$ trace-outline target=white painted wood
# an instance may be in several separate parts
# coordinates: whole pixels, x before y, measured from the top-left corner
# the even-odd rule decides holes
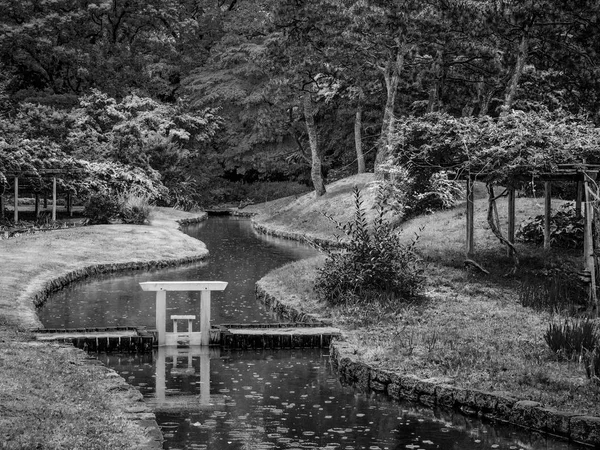
[[[172,315],[169,317],[173,320],[195,320],[197,316],[193,315]]]
[[[156,328],[158,335],[158,345],[160,346],[165,345],[166,339],[166,291],[156,291]]]
[[[223,291],[227,286],[228,282],[212,281],[176,281],[174,282],[145,282],[139,283],[144,291],[154,291],[157,293],[156,298],[156,328],[158,335],[158,345],[177,345],[178,340],[182,339],[181,334],[177,332],[177,327],[176,320],[180,318],[188,320],[188,325],[189,345],[210,345],[210,291]],[[192,332],[192,322],[195,318],[195,315],[172,315],[170,319],[174,319],[173,333],[166,333],[166,291],[201,291],[200,308],[200,335],[199,342],[196,343],[195,333]]]
[[[145,282],[139,283],[141,287],[144,291],[223,291],[227,286],[228,282],[214,281],[173,281],[171,282]]]
[[[201,345],[209,346],[210,342],[210,326],[211,306],[210,291],[201,291],[200,310],[200,323],[201,341]]]

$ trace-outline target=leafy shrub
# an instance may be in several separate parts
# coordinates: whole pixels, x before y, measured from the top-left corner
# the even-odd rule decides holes
[[[568,358],[578,355],[582,355],[586,352],[593,351],[598,345],[599,338],[597,326],[591,319],[567,319],[562,323],[550,323],[544,335],[544,339],[552,351],[558,354],[561,354]]]
[[[318,272],[315,282],[315,290],[321,299],[333,305],[338,305],[375,302],[379,299],[399,298],[405,300],[413,298],[420,292],[424,281],[419,259],[414,250],[418,237],[408,245],[400,245],[392,225],[385,217],[386,211],[379,200],[377,204],[377,215],[373,222],[372,231],[369,229],[359,190],[354,188],[355,215],[353,220],[345,224],[340,223],[330,216],[325,216],[335,223],[336,228],[344,233],[349,240],[342,250],[319,248],[329,256]]]
[[[120,209],[118,199],[107,192],[100,192],[90,196],[85,206],[83,214],[88,218],[90,224],[105,224],[109,223],[111,219],[115,218],[118,214]]]
[[[450,179],[446,171],[435,172],[418,170],[412,172],[408,169],[392,161],[382,165],[380,169],[384,174],[384,180],[380,182],[379,188],[384,194],[384,201],[399,218],[413,217],[417,215],[430,213],[434,211],[453,207],[463,195],[463,188],[458,181]]]
[[[583,248],[584,221],[583,217],[576,215],[575,209],[571,203],[564,205],[553,214],[550,219],[550,236],[551,244],[556,247],[571,248]],[[537,244],[542,244],[544,239],[544,215],[540,215],[523,221],[518,230],[517,235],[522,241]]]
[[[134,190],[129,192],[120,194],[118,197],[119,210],[118,215],[122,222],[128,224],[145,224],[148,220],[152,208],[150,204],[150,200],[148,194]]]
[[[542,279],[533,277],[525,279],[520,286],[519,297],[521,305],[540,311],[546,311],[556,313],[565,313],[569,315],[574,315],[586,304],[588,297],[587,289],[576,273],[565,268],[555,268],[545,273]]]
[[[448,175],[446,171],[440,171],[432,174],[424,189],[413,193],[414,198],[412,208],[413,215],[432,212],[436,210],[452,208],[463,194],[463,189],[461,185],[458,181],[449,179]]]

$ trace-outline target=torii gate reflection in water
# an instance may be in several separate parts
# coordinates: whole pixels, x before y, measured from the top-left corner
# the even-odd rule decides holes
[[[210,291],[223,291],[227,286],[227,282],[213,281],[180,281],[176,282],[140,282],[143,291],[156,291],[156,324],[158,347],[156,362],[156,401],[155,408],[162,409],[193,407],[207,407],[211,406],[210,397],[210,328]],[[196,316],[174,315],[170,317],[174,322],[174,332],[166,333],[166,295],[168,291],[200,291],[200,331],[195,333],[192,329],[192,321]],[[172,357],[172,375],[178,370],[180,375],[195,375],[195,370],[192,359],[196,355],[200,360],[200,385],[199,402],[197,396],[177,395],[167,399],[166,392],[166,357]],[[188,330],[184,333],[177,333],[177,323],[179,319],[188,320]],[[187,367],[177,369],[177,356],[187,356]],[[187,342],[188,348],[179,350],[176,345]]]

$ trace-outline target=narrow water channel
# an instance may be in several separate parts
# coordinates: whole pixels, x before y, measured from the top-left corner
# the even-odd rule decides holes
[[[328,350],[223,351],[216,349],[184,349],[162,348],[150,354],[136,355],[103,354],[97,357],[139,389],[154,409],[165,438],[165,449],[384,449],[518,449],[575,450],[583,447],[515,427],[470,419],[452,411],[424,408],[408,402],[394,402],[382,396],[362,393],[352,387],[341,385],[330,364]],[[54,295],[40,312],[40,318],[47,328],[126,325],[154,327],[154,296],[139,289],[139,281],[186,280],[217,280],[230,282],[224,294],[214,296],[212,315],[213,323],[270,322],[278,320],[254,299],[254,283],[276,266],[314,254],[313,250],[296,243],[256,235],[247,219],[214,217],[185,231],[206,243],[211,255],[206,262],[175,269],[107,276],[75,284]],[[171,314],[196,314],[197,300],[188,294],[169,293],[167,304]]]

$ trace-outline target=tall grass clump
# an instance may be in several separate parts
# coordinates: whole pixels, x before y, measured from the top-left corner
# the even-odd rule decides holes
[[[562,268],[550,270],[544,277],[530,277],[524,280],[520,285],[519,294],[520,303],[524,306],[540,311],[545,311],[555,313],[563,313],[571,316],[577,314],[579,310],[585,307],[588,295],[585,286],[575,273]]]
[[[380,201],[376,202],[377,213],[370,230],[362,202],[359,189],[355,187],[353,192],[355,211],[353,220],[342,224],[329,215],[325,214],[347,238],[342,250],[319,247],[328,256],[323,266],[319,268],[315,283],[315,289],[320,299],[332,305],[350,305],[359,303],[388,302],[395,300],[408,300],[417,296],[421,291],[424,281],[421,262],[415,252],[418,236],[408,245],[400,244],[395,229],[386,217],[386,211]]]
[[[595,321],[588,318],[584,318],[578,319],[574,318],[572,319],[567,319],[562,323],[550,323],[544,335],[545,340],[551,350],[558,355],[570,359],[579,359],[584,365],[587,377],[595,383],[600,383],[600,329]]]
[[[587,318],[579,319],[567,319],[561,323],[550,323],[544,335],[544,339],[552,351],[568,358],[571,358],[577,355],[582,355],[587,351],[591,351],[597,347],[599,338],[597,326],[593,320]]]
[[[150,196],[146,193],[135,190],[131,190],[117,195],[117,202],[119,206],[118,216],[124,224],[143,224],[147,223],[152,209],[150,202]]]

